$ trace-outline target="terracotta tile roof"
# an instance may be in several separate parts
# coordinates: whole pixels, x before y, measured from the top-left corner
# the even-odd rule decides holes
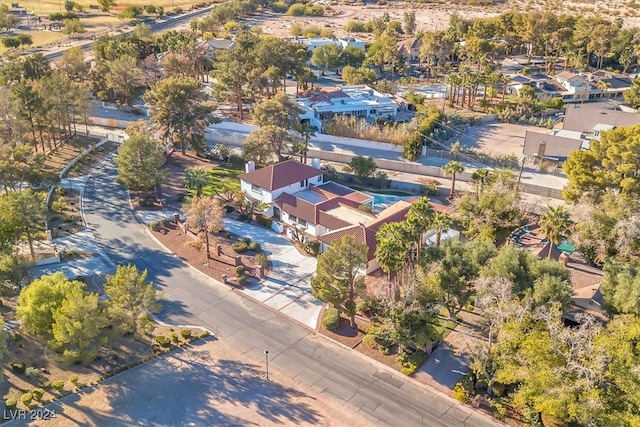
[[[299,162],[295,160],[289,160],[282,162],[239,175],[239,179],[243,180],[252,184],[271,191],[323,174],[322,170],[314,168],[313,167]]]
[[[324,211],[343,205],[357,210],[358,204],[343,199],[339,197],[316,204],[312,203],[284,192],[274,202],[281,210],[314,225],[321,225],[329,229],[334,230],[352,225],[351,223],[328,213]]]
[[[377,245],[376,233],[383,224],[403,221],[407,214],[411,205],[418,198],[411,198],[405,201],[399,201],[385,209],[374,218],[366,223],[345,227],[323,235],[318,237],[319,240],[327,244],[331,244],[335,240],[342,238],[345,235],[353,235],[359,243],[366,243],[368,247],[368,260],[374,259]],[[435,211],[450,214],[454,212],[453,208],[434,202],[429,202]]]
[[[330,181],[318,186],[312,186],[311,190],[320,194],[322,194],[329,198],[340,196],[360,204],[367,202],[373,199],[373,196],[361,192],[331,181]]]

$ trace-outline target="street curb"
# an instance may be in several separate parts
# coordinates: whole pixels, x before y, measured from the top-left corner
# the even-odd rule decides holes
[[[455,399],[451,396],[441,391],[430,385],[421,382],[411,376],[407,376],[396,370],[374,359],[369,357],[362,353],[336,340],[317,331],[316,335],[321,337],[345,349],[360,358],[373,364],[376,368],[384,370],[399,378],[403,381],[408,381],[419,387],[427,390],[452,403],[453,406],[461,407],[467,409],[473,413],[481,416],[497,425],[507,426],[509,425],[496,419],[478,410]]]

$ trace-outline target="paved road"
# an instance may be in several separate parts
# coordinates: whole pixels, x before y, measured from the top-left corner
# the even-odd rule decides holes
[[[100,166],[89,181],[85,191],[85,205],[87,222],[94,229],[97,240],[115,263],[131,263],[148,270],[158,288],[164,292],[163,310],[159,317],[163,321],[176,324],[197,324],[212,330],[217,336],[237,347],[238,351],[262,354],[267,348],[272,358],[270,362],[293,378],[313,387],[320,392],[348,402],[357,411],[379,425],[406,426],[491,426],[493,422],[450,399],[429,390],[365,359],[314,334],[231,290],[200,275],[175,256],[165,252],[150,239],[139,224],[130,208],[125,190],[114,182],[115,167],[110,160]],[[146,414],[139,414],[139,423],[146,419]]]

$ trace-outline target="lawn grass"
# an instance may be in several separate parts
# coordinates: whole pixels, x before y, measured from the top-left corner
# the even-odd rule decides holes
[[[438,319],[438,323],[434,325],[435,330],[438,335],[440,341],[444,340],[449,333],[457,326],[457,322],[454,321],[449,318],[449,313],[445,307],[441,307],[439,313]]]
[[[245,168],[233,166],[220,166],[210,169],[211,178],[212,183],[203,189],[203,194],[211,196],[216,194],[216,190],[219,192],[223,185],[235,192],[240,190],[240,182],[237,176],[243,173]]]

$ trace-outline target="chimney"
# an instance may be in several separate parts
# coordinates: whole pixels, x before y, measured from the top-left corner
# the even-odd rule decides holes
[[[546,142],[540,142],[538,146],[537,156],[540,160],[544,159],[546,148]]]
[[[321,169],[320,163],[320,159],[316,158],[313,158],[311,161],[311,165],[312,167],[317,169]]]
[[[250,161],[245,164],[245,172],[247,173],[255,171],[255,163],[254,161]]]
[[[563,251],[559,257],[559,261],[565,266],[567,266],[569,259],[569,255],[566,253],[564,252]],[[553,247],[551,244],[551,248]]]

